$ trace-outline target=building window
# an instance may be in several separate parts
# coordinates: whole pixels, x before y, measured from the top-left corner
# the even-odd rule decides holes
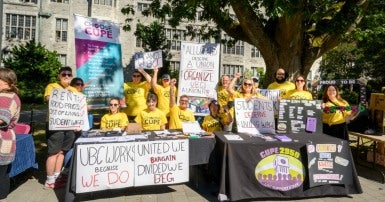
[[[175,72],[180,70],[180,62],[178,61],[170,61],[170,70],[171,72]]]
[[[58,57],[59,62],[60,61],[63,66],[67,66],[67,55],[65,54],[59,54]]]
[[[25,3],[30,3],[37,4],[37,0],[19,0],[20,2]]]
[[[56,21],[56,41],[59,42],[66,42],[67,40],[68,21],[67,19],[63,19],[57,18]]]
[[[224,64],[220,70],[219,75],[220,77],[225,74],[233,76],[234,75],[239,72],[240,73],[243,75],[244,69],[245,68],[241,65],[228,65]]]
[[[148,9],[150,4],[148,3],[138,3],[137,6],[138,7],[137,10],[141,12]]]
[[[5,33],[6,39],[13,39],[28,40],[35,39],[36,37],[36,16],[21,15],[13,14],[6,14],[6,20]]]
[[[181,46],[181,41],[185,41],[186,39],[185,32],[184,30],[172,29],[166,29],[165,32],[167,40],[168,48],[171,50],[180,50]]]
[[[94,0],[94,4],[103,5],[113,6],[113,0]]]
[[[260,58],[261,56],[260,57],[260,52],[256,47],[252,47],[251,50],[251,57],[254,58]]]
[[[69,0],[51,0],[51,2],[62,3],[69,4]]]
[[[223,52],[225,54],[226,54],[242,55],[243,56],[244,54],[244,42],[239,40],[232,46],[231,46],[227,44],[222,44],[224,45]],[[224,38],[226,40],[231,40],[232,38],[227,35],[225,35]]]

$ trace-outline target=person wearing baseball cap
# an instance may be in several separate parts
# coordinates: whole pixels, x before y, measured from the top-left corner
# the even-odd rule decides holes
[[[211,100],[208,106],[210,111],[210,115],[205,116],[202,124],[202,128],[207,132],[224,131],[226,126],[228,126],[233,121],[232,117],[227,108],[227,106],[224,106],[225,108],[221,114],[220,111],[220,105],[218,101],[216,100]]]
[[[153,77],[151,81],[151,84],[153,88],[155,93],[158,97],[158,108],[165,113],[168,118],[169,118],[170,106],[170,83],[171,79],[170,75],[166,74],[162,75],[161,79],[162,85],[157,84],[158,68],[154,68],[154,72]],[[177,88],[173,85],[174,91],[175,93],[173,98],[171,99],[175,99],[177,96]]]

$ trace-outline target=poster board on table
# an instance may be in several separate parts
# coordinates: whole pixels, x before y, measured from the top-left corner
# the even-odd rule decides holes
[[[89,123],[87,107],[86,98],[83,94],[79,93],[74,93],[68,90],[55,88],[51,92],[49,100],[49,118],[48,122],[49,126],[49,130],[81,130],[86,131],[90,129]]]
[[[322,101],[320,100],[307,100],[285,99],[281,99],[279,105],[279,110],[277,122],[277,133],[285,134],[298,133],[303,133],[322,134],[322,111],[321,107]]]
[[[112,97],[116,97],[123,98],[123,85],[124,81],[123,76],[121,45],[119,40],[120,32],[120,25],[111,21],[77,15],[74,15],[75,48],[76,62],[76,76],[82,78],[86,85],[83,91],[87,98],[87,102],[91,108],[108,108],[109,100]]]
[[[136,142],[135,163],[135,186],[155,185],[164,184],[172,184],[185,182],[189,181],[189,143],[188,139],[184,139],[180,140],[158,141]]]
[[[270,89],[259,89],[258,92],[260,93],[268,99],[273,101],[274,109],[274,114],[276,115],[278,114],[279,104],[278,100],[280,97],[280,95],[281,91],[277,89],[272,90]]]
[[[236,98],[234,101],[234,105],[235,113],[237,128],[237,132],[241,133],[258,134],[274,134],[275,132],[274,110],[273,101],[266,99],[256,98],[252,99]]]
[[[220,54],[220,44],[210,43],[201,43],[181,42],[181,52],[180,71],[178,85],[178,100],[181,95],[187,95],[190,99],[189,109],[196,115],[205,115],[209,114],[208,104],[210,99],[217,99],[216,87],[218,83]]]
[[[336,184],[353,185],[353,175],[351,167],[354,162],[350,161],[350,149],[348,143],[342,140],[338,143],[324,143],[320,144],[312,143],[307,143],[308,166],[309,178],[309,186],[312,187],[323,185],[332,184]]]
[[[81,144],[76,145],[76,193],[82,193],[110,189],[115,189],[134,186],[134,178],[135,142],[119,142],[115,143]]]
[[[162,51],[160,50],[156,50],[158,51],[146,52],[135,52],[134,59],[135,57],[135,69],[143,68],[146,69],[153,69],[157,67],[162,67],[163,65]]]

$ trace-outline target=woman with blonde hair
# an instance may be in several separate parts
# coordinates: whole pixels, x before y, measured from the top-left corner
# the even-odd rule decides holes
[[[295,81],[295,89],[291,90],[290,90],[281,98],[286,99],[297,99],[312,100],[313,98],[312,94],[307,90],[306,81],[305,77],[302,75],[300,74],[296,76]]]
[[[102,118],[101,121],[101,125],[100,129],[104,131],[108,131],[120,129],[120,131],[125,131],[128,125],[128,120],[127,116],[124,112],[120,112],[120,99],[118,98],[111,98],[109,104],[109,113],[105,114]]]
[[[259,93],[260,92],[255,93],[254,84],[253,80],[251,78],[247,78],[243,79],[242,84],[240,91],[240,92],[234,90],[234,88],[236,81],[240,78],[241,74],[242,73],[236,73],[234,76],[234,77],[227,88],[227,90],[230,96],[235,99],[236,98],[243,98],[247,99],[258,98],[265,98],[264,96]]]

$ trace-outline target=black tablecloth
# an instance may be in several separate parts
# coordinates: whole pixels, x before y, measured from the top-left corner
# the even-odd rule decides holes
[[[294,134],[286,135],[294,140],[290,142],[273,141],[271,142],[258,137],[254,137],[244,134],[237,134],[244,140],[229,140],[223,135],[229,135],[224,132],[216,132],[217,142],[217,146],[216,150],[219,150],[221,170],[219,198],[222,200],[237,200],[255,198],[300,198],[320,196],[342,195],[362,193],[362,189],[358,179],[352,156],[347,142],[342,140],[325,135]],[[309,184],[309,174],[306,143],[322,144],[323,143],[328,144],[333,143],[340,145],[345,145],[342,149],[349,164],[344,168],[350,171],[340,176],[349,179],[350,183],[346,184],[330,184],[311,187]],[[289,166],[282,167],[278,164],[282,163],[288,165],[286,161],[290,161]],[[279,170],[289,169],[290,172]],[[264,172],[273,174],[260,174]],[[283,176],[285,172],[290,175]],[[335,167],[339,166],[334,162]]]
[[[213,150],[215,146],[216,140],[215,138],[210,138],[205,137],[201,138],[193,138],[189,139],[189,162],[190,168],[195,165],[206,164],[209,162],[210,155]],[[75,163],[76,162],[74,157],[76,157],[76,143],[73,151],[73,155],[71,159],[70,173],[68,177],[69,181],[67,184],[65,197],[65,201],[73,201],[75,197],[76,166]],[[163,139],[155,138],[155,135],[150,135],[148,140],[154,140],[158,141]],[[167,141],[166,138],[165,141]]]
[[[9,177],[13,177],[30,168],[33,168],[38,169],[38,165],[36,162],[36,158],[35,147],[33,138],[31,134],[17,134],[16,137],[16,149],[15,158],[13,162],[11,163],[10,167]]]

